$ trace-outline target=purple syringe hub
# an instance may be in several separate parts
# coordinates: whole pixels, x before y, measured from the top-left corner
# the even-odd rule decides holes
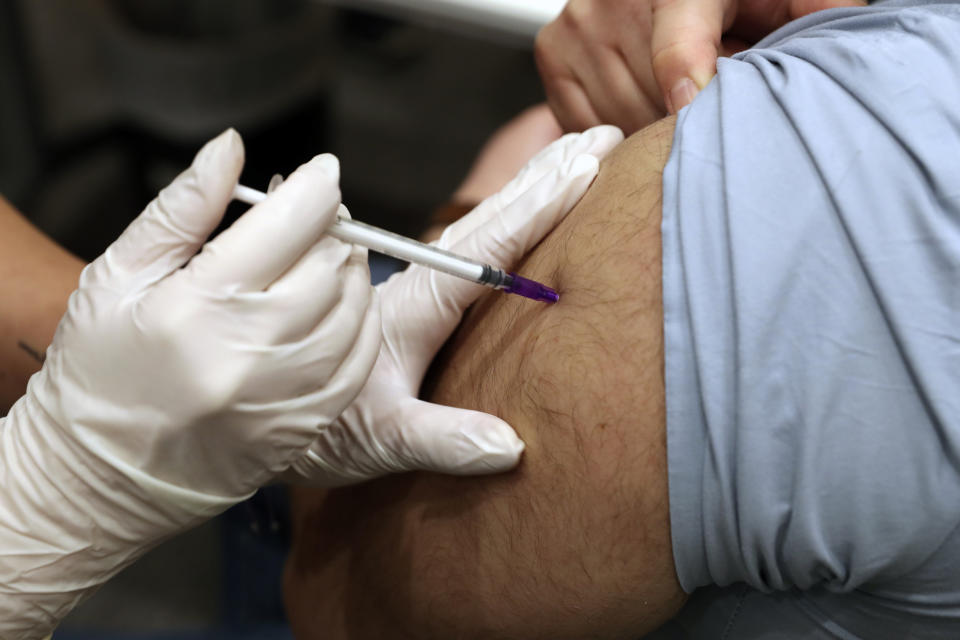
[[[504,292],[515,294],[531,299],[552,304],[558,302],[559,298],[559,294],[551,288],[532,280],[523,277],[511,272],[510,274],[512,281],[509,286],[503,288]]]

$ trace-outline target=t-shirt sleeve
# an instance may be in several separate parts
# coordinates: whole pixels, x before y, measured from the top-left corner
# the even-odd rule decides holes
[[[717,77],[679,117],[672,152],[663,177],[663,292],[670,507],[675,563],[684,589],[743,581],[763,591],[821,586],[840,591],[886,584],[932,563],[926,562],[960,525],[960,79],[960,7],[957,3],[913,1],[823,12],[792,24],[750,50],[719,62]]]

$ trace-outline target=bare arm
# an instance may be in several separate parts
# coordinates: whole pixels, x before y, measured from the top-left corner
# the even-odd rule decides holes
[[[672,119],[638,134],[612,153],[585,199],[521,266],[522,273],[560,286],[561,303],[555,307],[533,305],[495,293],[478,304],[435,367],[439,378],[424,393],[433,401],[488,411],[508,419],[528,444],[524,460],[515,473],[485,478],[459,478],[419,475],[391,478],[348,490],[297,495],[295,545],[286,576],[287,603],[294,630],[300,638],[632,638],[656,628],[677,611],[686,598],[676,580],[671,549],[666,477],[660,277],[660,172],[669,151]]]
[[[43,355],[65,310],[69,295],[75,288],[84,263],[69,253],[40,232],[24,218],[4,199],[0,196],[0,414],[4,413],[24,392],[29,377],[41,367]]]

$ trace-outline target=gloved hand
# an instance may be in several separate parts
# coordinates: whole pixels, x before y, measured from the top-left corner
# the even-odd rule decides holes
[[[569,0],[561,14],[538,33],[534,52],[549,103],[564,130],[577,131],[603,123],[620,126],[627,135],[688,104],[715,74],[717,58],[745,49],[784,24],[812,12],[833,7],[865,6],[862,0]]]
[[[380,342],[379,312],[370,287],[365,250],[322,236],[340,205],[338,160],[322,155],[298,169],[286,183],[211,242],[203,244],[223,216],[244,161],[240,136],[230,130],[203,148],[191,167],[170,184],[102,255],[85,269],[42,367],[0,427],[0,638],[42,638],[80,598],[160,540],[212,516],[245,497],[288,467],[359,392],[377,356]]]
[[[517,464],[524,445],[506,422],[484,413],[435,405],[416,399],[425,373],[438,350],[457,326],[465,309],[487,289],[483,286],[413,264],[378,287],[382,307],[383,341],[375,369],[358,397],[333,425],[323,431],[304,457],[294,463],[285,479],[326,486],[346,484],[394,472],[419,469],[456,474],[478,474],[505,471]],[[609,125],[558,139],[531,160],[511,182],[443,233],[438,246],[464,256],[508,269],[564,217],[586,190],[596,174],[599,159],[623,139],[621,131]]]

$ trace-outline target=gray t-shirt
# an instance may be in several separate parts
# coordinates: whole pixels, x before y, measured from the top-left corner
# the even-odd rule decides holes
[[[818,13],[786,26],[750,50],[719,62],[717,77],[680,116],[663,181],[663,282],[670,511],[676,568],[684,590],[738,584],[794,602],[826,637],[960,637],[960,3],[913,0]]]

